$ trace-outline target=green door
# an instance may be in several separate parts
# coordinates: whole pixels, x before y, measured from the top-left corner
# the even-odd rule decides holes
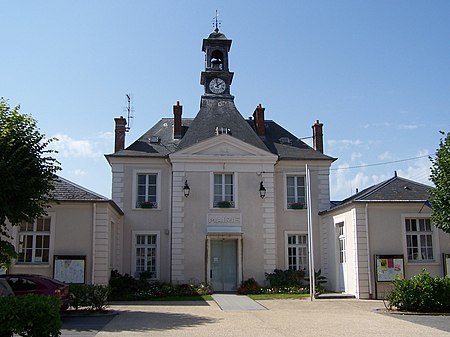
[[[237,240],[211,240],[210,243],[211,252],[210,257],[210,265],[211,267],[210,274],[212,290],[216,292],[229,292],[237,290]]]

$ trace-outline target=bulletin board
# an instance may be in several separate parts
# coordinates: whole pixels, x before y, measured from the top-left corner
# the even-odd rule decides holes
[[[54,255],[54,278],[59,281],[67,283],[80,284],[85,284],[85,276],[86,256],[78,256],[58,255]]]
[[[376,282],[391,282],[397,279],[405,279],[404,264],[404,259],[403,255],[375,255]]]

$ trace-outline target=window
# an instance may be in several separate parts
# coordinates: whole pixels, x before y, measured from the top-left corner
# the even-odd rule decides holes
[[[147,278],[156,279],[158,276],[157,268],[158,254],[158,247],[157,240],[158,238],[156,234],[139,234],[135,236],[135,276],[139,278],[143,272]]]
[[[433,234],[431,222],[430,218],[405,218],[406,242],[407,253],[408,261],[411,262],[434,261],[433,246]]]
[[[158,208],[157,195],[157,187],[158,175],[154,173],[152,174],[137,174],[137,189],[136,208]]]
[[[307,276],[309,268],[308,257],[308,236],[305,234],[287,234],[287,265],[288,269],[293,270],[300,270],[304,271]]]
[[[305,176],[287,176],[287,209],[301,209],[306,208],[305,187]]]
[[[214,190],[213,207],[226,208],[235,208],[234,197],[234,182],[233,184],[234,179],[233,174],[214,174]]]
[[[50,235],[51,217],[45,217],[36,220],[35,223],[22,223],[19,227],[19,246],[18,263],[49,263],[50,239]]]

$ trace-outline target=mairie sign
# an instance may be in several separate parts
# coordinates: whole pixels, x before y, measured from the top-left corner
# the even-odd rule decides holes
[[[219,213],[208,213],[207,216],[207,223],[210,227],[211,225],[228,226],[241,226],[242,220],[241,213],[229,213],[225,214]]]

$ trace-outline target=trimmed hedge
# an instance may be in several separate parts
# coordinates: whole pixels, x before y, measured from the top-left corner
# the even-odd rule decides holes
[[[30,294],[28,295],[6,297],[0,297],[0,336],[5,337],[10,336],[14,333],[22,336],[35,337],[51,336],[52,337],[59,336],[61,327],[60,312],[61,303],[58,298],[51,296],[43,296]]]
[[[446,277],[431,277],[429,273],[424,270],[421,273],[409,279],[396,280],[393,282],[394,288],[386,297],[389,309],[396,308],[400,311],[423,312],[450,312],[450,278]]]
[[[70,284],[71,301],[70,305],[77,311],[80,307],[87,307],[91,310],[104,310],[108,303],[108,298],[110,291],[110,287],[101,285],[81,284]]]

